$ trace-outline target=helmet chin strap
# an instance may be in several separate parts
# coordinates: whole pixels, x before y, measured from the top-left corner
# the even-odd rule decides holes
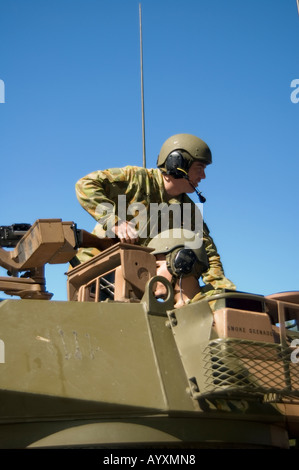
[[[190,180],[188,176],[188,173],[184,170],[180,168],[178,168],[176,169],[183,173],[183,178],[187,179],[187,180],[191,186],[195,191],[199,199],[200,203],[202,203],[206,202],[206,198],[202,195],[202,193],[197,190],[197,189]]]

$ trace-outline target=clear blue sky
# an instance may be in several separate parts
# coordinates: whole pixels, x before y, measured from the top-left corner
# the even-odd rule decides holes
[[[147,167],[155,167],[157,155],[163,142],[171,135],[183,132],[196,134],[211,146],[214,161],[200,187],[207,199],[204,209],[204,216],[222,258],[226,275],[235,282],[239,290],[264,294],[299,289],[299,103],[291,102],[291,82],[299,77],[299,18],[295,0],[253,0],[249,2],[236,0],[142,0]],[[0,103],[1,208],[0,226],[18,222],[34,223],[37,218],[59,218],[76,222],[78,227],[93,230],[94,220],[79,206],[74,189],[77,180],[91,171],[130,164],[142,166],[139,39],[139,0],[0,0],[0,79],[5,83],[5,103]],[[67,265],[47,267],[47,289],[55,294],[53,300],[65,300]]]

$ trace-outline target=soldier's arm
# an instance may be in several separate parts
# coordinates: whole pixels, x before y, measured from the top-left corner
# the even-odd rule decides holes
[[[119,212],[118,201],[118,195],[125,197],[129,185],[134,194],[132,182],[133,178],[136,173],[134,167],[128,167],[122,168],[114,168],[106,170],[93,172],[78,181],[76,185],[76,192],[78,200],[84,209],[88,212],[97,220],[98,224],[94,233],[100,233],[101,238],[104,236],[111,238],[117,237],[120,241],[128,243],[135,243],[138,239],[138,235],[134,227],[126,219],[126,200],[124,200],[123,210]]]
[[[209,268],[202,276],[203,281],[206,285],[208,284],[212,285],[213,289],[223,289],[223,288],[235,290],[237,288],[232,281],[231,281],[225,276],[223,266],[218,252],[215,244],[209,232],[208,228],[204,222],[203,231],[203,242],[208,256],[209,262]]]
[[[125,192],[125,188],[122,187],[126,185],[125,177],[125,173],[123,169],[109,169],[111,170],[96,171],[89,174],[78,181],[75,186],[77,198],[84,209],[96,220],[104,227],[108,225],[113,226],[117,219],[116,211],[117,197],[122,191]]]

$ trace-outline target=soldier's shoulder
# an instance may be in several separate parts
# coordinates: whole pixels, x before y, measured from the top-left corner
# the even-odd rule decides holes
[[[159,170],[157,169],[141,167],[139,166],[127,165],[121,169],[124,173],[136,175],[149,176],[149,177],[153,176],[157,176],[158,173],[159,175]]]
[[[121,177],[121,179],[124,178],[131,176],[139,172],[142,168],[141,168],[137,166],[127,165],[123,167],[114,167],[105,169],[98,172],[99,176],[106,177],[112,177],[117,178]]]

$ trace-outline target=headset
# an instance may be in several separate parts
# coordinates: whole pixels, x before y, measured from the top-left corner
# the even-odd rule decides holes
[[[193,250],[184,248],[180,248],[180,249],[173,252],[166,256],[166,261],[167,267],[170,273],[176,277],[187,276],[191,274],[195,265],[198,260]]]
[[[191,275],[197,278],[200,278],[203,272],[207,271],[209,267],[208,259],[204,248],[201,249],[199,257],[196,254],[193,249],[189,248],[184,248],[181,246],[176,248],[170,252],[166,254],[166,263],[168,271],[175,277],[178,278],[185,277]]]
[[[165,163],[166,173],[167,174],[172,176],[176,179],[184,178],[188,180],[189,184],[193,187],[201,203],[206,202],[206,199],[197,189],[191,182],[188,176],[188,171],[190,167],[190,160],[184,157],[180,151],[177,150],[170,153],[166,159]]]

